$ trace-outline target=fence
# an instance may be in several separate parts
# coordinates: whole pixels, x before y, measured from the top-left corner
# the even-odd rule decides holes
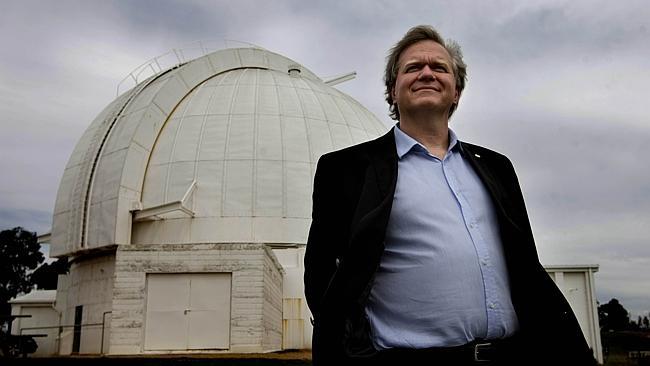
[[[28,327],[20,328],[18,335],[20,339],[25,339],[30,336],[34,338],[39,347],[34,355],[37,356],[48,356],[58,354],[104,354],[108,349],[108,340],[107,333],[110,321],[107,321],[106,315],[112,312],[104,312],[101,323],[87,323],[66,325],[48,326]]]

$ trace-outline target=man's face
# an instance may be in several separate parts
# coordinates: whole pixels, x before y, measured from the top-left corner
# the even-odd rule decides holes
[[[411,45],[402,52],[398,61],[398,69],[396,81],[392,91],[392,96],[398,107],[401,116],[409,115],[424,112],[448,112],[453,103],[457,103],[460,96],[456,89],[456,84],[450,55],[443,46],[431,40],[424,40]]]

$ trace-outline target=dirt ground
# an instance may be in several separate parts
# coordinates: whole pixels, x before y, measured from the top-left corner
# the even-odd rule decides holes
[[[87,355],[65,356],[42,358],[32,358],[0,359],[0,365],[33,365],[38,366],[63,364],[68,365],[85,365],[102,366],[106,365],[133,366],[222,366],[228,365],[239,366],[254,366],[301,365],[311,365],[311,350],[296,350],[267,353],[249,354],[217,353],[213,354],[179,354],[157,355],[117,356],[107,356]]]

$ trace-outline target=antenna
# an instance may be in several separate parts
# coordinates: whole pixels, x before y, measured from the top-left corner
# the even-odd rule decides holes
[[[340,75],[328,78],[325,80],[324,78],[324,83],[330,86],[334,86],[353,79],[356,78],[356,71],[351,72]]]

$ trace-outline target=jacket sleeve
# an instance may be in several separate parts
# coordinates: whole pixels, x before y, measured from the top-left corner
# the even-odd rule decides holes
[[[320,306],[333,276],[337,268],[338,247],[340,247],[342,239],[340,233],[344,231],[337,217],[337,211],[342,206],[336,203],[341,199],[341,192],[336,188],[339,181],[335,164],[331,163],[328,155],[324,155],[318,162],[314,180],[313,192],[312,221],[308,238],[304,260],[304,275],[305,295],[314,319],[318,319],[320,312]]]

